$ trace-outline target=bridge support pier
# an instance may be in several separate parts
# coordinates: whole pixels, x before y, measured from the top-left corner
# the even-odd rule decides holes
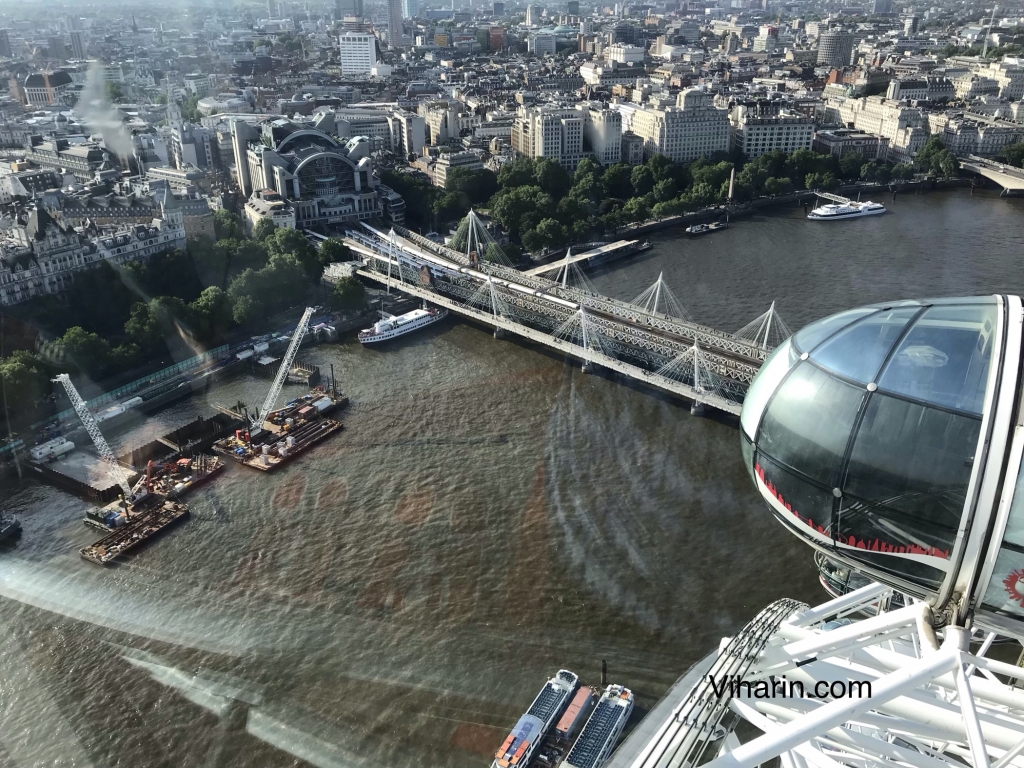
[[[588,361],[584,361],[581,366],[581,370],[584,374],[588,374],[593,372],[594,366],[592,362]]]
[[[693,401],[690,407],[690,411],[691,415],[696,416],[703,416],[705,412],[705,404],[695,401]]]
[[[495,327],[493,333],[493,339],[502,339],[506,337],[507,332],[503,329],[499,327]]]

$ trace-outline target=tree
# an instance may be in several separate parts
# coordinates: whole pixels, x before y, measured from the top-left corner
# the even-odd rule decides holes
[[[801,149],[792,153],[786,161],[785,166],[785,173],[795,184],[807,184],[807,178],[819,172],[821,161],[821,156],[809,150]]]
[[[535,161],[534,176],[538,186],[555,200],[561,199],[573,185],[573,180],[557,161],[547,158],[543,158]]]
[[[778,178],[776,177],[768,177],[764,183],[764,190],[767,194],[774,195],[779,195],[788,193],[793,190],[793,182],[787,177]]]
[[[89,375],[94,378],[98,378],[105,374],[111,359],[111,351],[109,343],[95,333],[85,331],[81,326],[75,326],[68,329],[63,336],[59,339],[59,343],[65,353],[80,371]]]
[[[533,228],[529,223],[529,217],[536,216],[538,211],[551,211],[554,206],[552,198],[536,186],[523,186],[500,191],[491,202],[491,214],[510,235],[518,237],[520,232]],[[536,219],[539,224],[540,217]]]
[[[116,82],[105,82],[105,95],[107,100],[113,103],[118,103],[122,102],[124,97],[123,90],[120,84]]]
[[[997,158],[1006,163],[1016,167],[1024,167],[1024,141],[1017,141],[1015,143],[1005,146],[997,156]]]
[[[354,277],[342,277],[337,281],[329,298],[331,306],[341,311],[351,311],[360,310],[365,307],[365,288],[361,282]]]
[[[549,218],[545,218],[540,221],[536,228],[535,232],[542,240],[544,245],[550,247],[560,247],[566,244],[568,238],[568,234],[565,227],[555,219]]]
[[[863,176],[861,168],[865,165],[865,158],[860,152],[849,152],[841,156],[839,162],[840,174],[843,179],[856,179]]]
[[[217,240],[228,238],[240,239],[245,237],[244,229],[240,217],[225,209],[219,209],[213,213],[215,236]]]
[[[607,167],[601,180],[607,196],[624,200],[633,196],[634,192],[631,180],[632,167],[625,163],[616,163]]]
[[[645,165],[635,166],[632,172],[630,178],[632,186],[636,195],[645,195],[651,192],[654,188],[655,180],[653,172]]]
[[[460,193],[466,196],[471,206],[481,206],[486,204],[498,190],[498,176],[492,171],[488,169],[469,170],[464,168],[455,168],[447,173],[445,189],[449,192]]]
[[[892,177],[901,180],[911,180],[914,176],[914,169],[912,165],[904,163],[899,163],[894,166],[892,170]]]
[[[459,192],[446,192],[433,203],[432,210],[437,224],[460,219],[468,212],[470,205],[468,197],[464,194]]]
[[[651,217],[651,211],[650,206],[646,198],[641,196],[632,198],[628,201],[623,208],[623,213],[630,221],[639,222],[645,221]]]
[[[678,192],[675,181],[669,177],[656,183],[653,190],[655,200],[660,203],[674,200],[677,196]]]
[[[534,163],[531,158],[517,158],[511,162],[503,164],[500,169],[497,178],[499,189],[503,190],[535,184]]]
[[[225,334],[231,327],[233,320],[232,302],[226,292],[218,287],[212,286],[203,290],[200,296],[188,306],[188,313],[191,317],[195,334],[202,340],[213,340]]]
[[[163,346],[163,336],[157,323],[150,310],[149,304],[140,302],[132,306],[130,316],[124,327],[126,337],[129,343],[134,345],[141,355],[148,356],[154,356]]]
[[[315,282],[319,280],[323,270],[323,266],[317,256],[315,250],[306,237],[301,231],[289,228],[278,228],[264,241],[272,262],[275,256],[292,255],[305,269],[310,279]]]
[[[352,261],[353,259],[350,249],[346,246],[342,240],[338,238],[329,238],[322,242],[318,252],[319,260],[325,267],[331,263]]]
[[[267,218],[260,218],[253,227],[251,235],[251,239],[258,242],[265,242],[274,232],[277,228],[271,219]]]
[[[6,403],[8,419],[33,412],[35,404],[49,391],[49,373],[41,360],[30,352],[23,350],[17,350],[7,357],[0,359],[0,383]]]

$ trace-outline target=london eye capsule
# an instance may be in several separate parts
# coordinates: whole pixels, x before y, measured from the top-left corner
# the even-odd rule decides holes
[[[1024,416],[1022,412],[1021,299],[1012,295],[883,303],[846,311],[808,325],[776,349],[753,380],[739,418],[744,461],[761,496],[782,523],[829,558],[963,617],[972,612],[977,622],[1018,635],[1024,627]]]

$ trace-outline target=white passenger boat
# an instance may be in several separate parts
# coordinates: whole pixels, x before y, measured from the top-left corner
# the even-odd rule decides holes
[[[372,328],[361,330],[358,335],[359,341],[364,345],[380,343],[391,340],[427,326],[444,319],[448,315],[448,310],[441,308],[428,308],[424,307],[398,316],[393,316],[383,312],[381,320],[377,321]]]
[[[882,205],[868,201],[864,202],[849,201],[845,203],[829,203],[814,209],[808,213],[807,218],[814,220],[829,220],[848,219],[885,213],[887,209]]]

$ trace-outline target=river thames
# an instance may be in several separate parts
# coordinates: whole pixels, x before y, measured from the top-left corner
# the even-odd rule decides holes
[[[334,370],[350,401],[343,432],[276,474],[264,476],[237,466],[189,498],[193,519],[113,569],[102,569],[80,560],[77,550],[97,537],[80,522],[88,504],[34,480],[8,481],[0,490],[6,508],[20,517],[25,530],[16,548],[0,553],[0,764],[176,766],[483,766],[546,679],[563,667],[596,685],[605,659],[611,680],[635,690],[638,714],[650,708],[680,674],[768,603],[780,597],[822,602],[810,551],[771,519],[742,468],[735,421],[692,417],[686,404],[610,377],[586,374],[552,353],[509,340],[495,341],[486,329],[450,320],[384,349],[362,349],[353,338],[303,351],[299,358]],[[690,241],[677,230],[656,233],[651,251],[589,274],[598,291],[629,301],[661,274],[696,321],[733,331],[766,310],[772,301],[793,330],[822,315],[874,301],[929,296],[1024,292],[1024,201],[962,191],[884,199],[890,214],[845,222],[808,222],[802,208],[780,209],[735,222],[729,230]],[[225,403],[262,401],[268,382],[244,375],[163,411],[111,442],[120,450],[143,443]]]

